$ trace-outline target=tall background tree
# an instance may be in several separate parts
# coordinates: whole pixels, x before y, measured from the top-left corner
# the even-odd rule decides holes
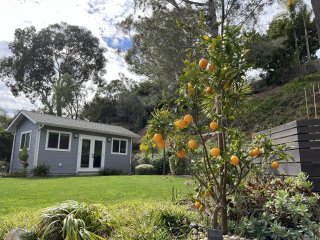
[[[99,86],[103,85],[104,81],[102,77],[105,72],[105,68],[106,60],[104,56],[105,49],[100,46],[98,38],[94,37],[90,31],[84,28],[64,23],[49,26],[37,32],[34,26],[23,29],[16,29],[14,39],[15,40],[8,45],[13,55],[0,60],[0,76],[11,90],[14,95],[23,93],[32,101],[40,100],[44,107],[44,111],[58,116],[67,115],[78,116],[81,97],[84,93],[83,87],[86,82],[91,81]]]
[[[6,126],[7,128],[9,124],[11,120],[11,119],[6,113],[3,109],[0,109],[0,161],[5,161],[9,162],[10,160],[11,154],[12,142],[13,138],[12,135],[6,132],[5,133]]]
[[[320,1],[316,0],[311,0],[312,5],[315,16],[316,24],[317,25],[318,37],[319,45],[320,43]]]

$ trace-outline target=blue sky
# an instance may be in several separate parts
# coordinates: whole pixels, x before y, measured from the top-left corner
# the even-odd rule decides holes
[[[106,80],[109,81],[113,79],[117,79],[120,72],[133,79],[138,80],[142,78],[134,74],[129,71],[122,54],[117,54],[116,50],[119,48],[125,51],[131,47],[132,41],[117,28],[116,24],[122,21],[130,14],[134,13],[134,5],[133,0],[0,0],[0,58],[9,55],[8,43],[13,40],[14,32],[16,28],[24,28],[33,25],[38,29],[43,28],[51,24],[64,21],[70,24],[83,26],[91,30],[93,34],[101,40],[101,44],[108,49],[106,56],[108,60],[107,69]],[[22,109],[34,109],[37,107],[32,104],[23,96],[13,97],[8,88],[0,81],[0,107],[8,111],[13,112]],[[281,11],[281,7],[274,5],[266,10],[259,23],[262,30],[273,17]]]

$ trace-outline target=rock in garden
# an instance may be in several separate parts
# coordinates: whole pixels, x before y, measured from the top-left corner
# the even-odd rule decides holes
[[[198,228],[198,224],[197,224],[193,222],[191,223],[190,223],[189,227],[190,229],[197,228]]]
[[[230,237],[229,236],[229,240],[240,240],[240,237],[235,235],[234,235]]]
[[[4,240],[22,240],[22,235],[26,232],[22,229],[15,229],[8,233]]]

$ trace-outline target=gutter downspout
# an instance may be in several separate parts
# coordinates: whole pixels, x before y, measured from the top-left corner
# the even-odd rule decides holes
[[[16,136],[16,132],[13,133],[14,136],[13,141],[11,154],[10,165],[9,173],[13,172],[12,171],[12,168],[14,155]]]
[[[39,148],[40,142],[41,130],[44,126],[44,124],[40,124],[38,129],[37,130],[37,135],[35,147],[34,161],[33,166],[34,168],[37,167],[38,162]]]

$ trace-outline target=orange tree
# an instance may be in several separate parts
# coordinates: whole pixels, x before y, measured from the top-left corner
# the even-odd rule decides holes
[[[212,218],[212,227],[216,229],[221,228],[224,234],[228,232],[228,206],[228,198],[235,193],[242,181],[255,167],[260,162],[259,166],[264,166],[260,173],[263,175],[267,169],[279,167],[279,160],[285,160],[289,157],[283,152],[284,148],[280,146],[274,146],[267,137],[259,136],[250,144],[246,143],[244,134],[233,127],[236,122],[236,114],[241,104],[242,99],[249,89],[246,81],[245,74],[249,67],[246,61],[247,47],[250,41],[250,36],[243,34],[239,28],[227,27],[223,35],[219,35],[215,38],[203,36],[196,51],[203,56],[200,60],[194,56],[195,50],[189,50],[189,59],[185,60],[186,67],[179,79],[180,85],[178,97],[176,101],[177,111],[181,117],[172,124],[163,120],[161,127],[157,128],[150,124],[153,120],[149,121],[147,139],[157,142],[158,133],[163,135],[172,142],[167,146],[176,152],[177,158],[188,158],[189,168],[198,183],[194,206]]]

